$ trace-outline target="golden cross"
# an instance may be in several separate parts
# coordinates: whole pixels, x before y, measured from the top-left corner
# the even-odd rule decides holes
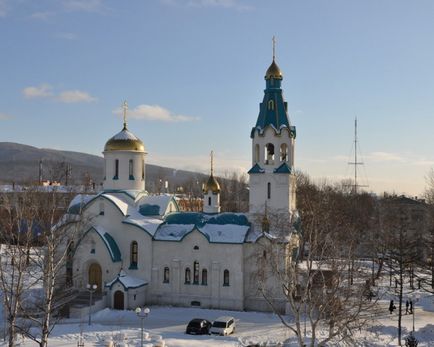
[[[124,128],[128,127],[127,126],[127,122],[126,117],[128,108],[128,104],[126,100],[123,103],[123,114],[124,124]]]
[[[211,177],[213,174],[213,152],[212,150],[210,155],[211,159]]]
[[[273,49],[273,62],[275,59],[275,50],[276,40],[274,34],[272,39]]]

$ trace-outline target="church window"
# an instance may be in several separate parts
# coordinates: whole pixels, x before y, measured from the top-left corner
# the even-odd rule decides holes
[[[207,285],[207,269],[203,269],[202,272],[202,280],[201,284],[203,285]]]
[[[199,250],[199,246],[195,245],[194,248],[194,250]]]
[[[131,244],[130,257],[130,269],[137,269],[138,259],[138,243],[135,241],[134,240]]]
[[[190,268],[187,267],[185,270],[185,284],[190,284],[191,282],[191,272]]]
[[[229,280],[229,270],[225,269],[223,275],[223,286],[229,286],[230,281]]]
[[[256,144],[255,147],[255,162],[258,163],[260,159],[259,156],[260,158],[260,148],[259,144]]]
[[[115,174],[113,178],[113,179],[117,180],[119,177],[119,159],[115,159]]]
[[[145,178],[145,163],[143,158],[142,161],[142,166],[141,170],[142,174],[141,173],[142,177],[142,180],[146,179]]]
[[[267,184],[267,199],[271,199],[271,184],[269,181]]]
[[[68,287],[73,285],[73,264],[74,246],[74,242],[70,241],[67,249],[66,260],[66,284]]]
[[[274,158],[275,154],[274,149],[274,145],[270,143],[267,143],[265,146],[265,153],[266,159],[265,164],[269,164],[270,165],[274,164]]]
[[[211,206],[211,197],[208,197],[208,206]]]
[[[270,110],[274,110],[274,100],[269,100],[268,103],[268,109]]]
[[[169,280],[170,276],[170,271],[168,267],[165,267],[163,273],[163,283],[169,283],[170,279]]]
[[[100,202],[99,207],[100,210],[99,215],[104,215],[105,211],[104,213],[104,203],[102,202]]]
[[[133,159],[130,159],[129,162],[129,178],[130,180],[134,180],[134,163]]]
[[[193,284],[199,284],[199,264],[196,260],[193,265]]]
[[[284,162],[287,161],[288,161],[288,147],[286,143],[282,143],[280,149],[280,161]]]

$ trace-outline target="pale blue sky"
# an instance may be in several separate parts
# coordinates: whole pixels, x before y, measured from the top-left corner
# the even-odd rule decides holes
[[[142,139],[149,153],[148,162],[177,168],[207,171],[209,150],[215,150],[217,173],[235,169],[249,169],[251,152],[250,131],[256,120],[265,85],[263,77],[271,61],[271,37],[277,36],[277,61],[284,74],[283,86],[292,124],[297,127],[296,167],[315,177],[343,178],[352,175],[347,165],[352,147],[354,117],[358,116],[361,151],[365,165],[362,176],[375,192],[392,191],[420,195],[425,185],[424,177],[434,163],[434,1],[327,0],[320,1],[266,0],[137,0],[120,1],[89,0],[0,0],[0,141],[11,141],[37,146],[101,154],[105,141],[121,128],[121,119],[113,112],[127,99],[131,112],[129,129]]]

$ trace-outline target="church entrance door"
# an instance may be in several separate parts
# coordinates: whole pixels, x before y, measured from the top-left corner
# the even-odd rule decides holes
[[[114,293],[114,309],[123,310],[124,308],[124,293],[121,291],[119,290]]]
[[[97,286],[96,292],[101,294],[102,290],[102,273],[101,266],[97,263],[92,263],[89,268],[89,275],[88,273],[89,284],[92,285],[96,284]]]

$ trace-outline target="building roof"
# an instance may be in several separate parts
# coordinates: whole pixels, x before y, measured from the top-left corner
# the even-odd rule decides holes
[[[263,173],[266,171],[260,167],[258,163],[256,163],[248,172],[248,174],[252,174]]]
[[[94,225],[82,236],[84,237],[88,232],[93,231],[95,231],[97,235],[99,235],[107,248],[113,262],[120,262],[122,259],[120,250],[116,242],[113,238],[102,226],[98,225]]]
[[[286,162],[283,162],[278,168],[274,169],[273,173],[280,173],[291,174],[292,172],[291,168],[288,166]]]
[[[128,289],[134,289],[142,287],[148,284],[148,282],[140,278],[128,275],[122,270],[121,270],[119,274],[111,281],[105,284],[105,287],[112,288],[114,284],[119,283],[123,286],[126,291],[128,291]]]
[[[104,151],[130,151],[145,152],[145,148],[143,142],[137,137],[127,129],[126,124],[123,129],[118,133],[116,134],[105,143]]]

